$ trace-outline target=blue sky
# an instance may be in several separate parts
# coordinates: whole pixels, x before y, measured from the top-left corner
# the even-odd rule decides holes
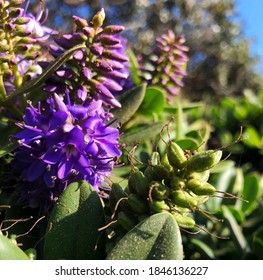
[[[252,54],[256,54],[260,56],[261,60],[258,69],[263,73],[263,0],[236,0],[236,9],[239,14],[239,18],[242,24],[242,28],[246,37],[250,38],[254,41],[251,46],[251,50]]]

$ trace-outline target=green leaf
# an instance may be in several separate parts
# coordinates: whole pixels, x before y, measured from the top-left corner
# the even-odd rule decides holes
[[[137,225],[122,238],[108,255],[107,259],[110,260],[183,260],[183,249],[181,236],[179,228],[173,216],[169,213],[159,213],[151,216]]]
[[[126,133],[120,138],[120,142],[125,144],[128,145],[135,145],[145,140],[155,136],[160,133],[161,130],[164,124],[164,122],[156,122],[156,123],[144,125],[130,132]]]
[[[191,239],[191,242],[197,247],[196,250],[198,252],[201,254],[202,259],[215,259],[215,255],[214,252],[207,244],[200,240],[198,239],[195,238]]]
[[[236,175],[236,171],[235,168],[229,168],[223,172],[214,174],[209,179],[211,184],[219,191],[223,192],[227,192],[230,187],[231,189],[231,187]],[[215,212],[213,211],[218,211],[223,200],[223,194],[222,196],[209,199],[206,204],[209,210],[210,211]]]
[[[234,167],[235,163],[234,161],[230,160],[226,160],[219,162],[217,165],[210,169],[210,172],[213,173],[221,173],[233,167]]]
[[[91,186],[85,181],[81,181],[70,184],[60,197],[52,212],[48,224],[44,247],[44,259],[86,259],[90,260],[97,259],[105,259],[105,237],[104,233],[99,232],[99,229],[105,225],[105,221],[103,209],[100,198]]]
[[[260,194],[260,179],[258,174],[256,173],[252,173],[245,176],[243,192],[242,193],[242,197],[243,199],[248,201],[248,203],[247,203],[244,201],[241,208],[243,212],[247,213],[245,214],[247,215],[253,211],[258,204],[256,201],[258,197]]]
[[[127,49],[127,53],[129,57],[130,69],[130,71],[133,81],[136,85],[140,84],[141,80],[139,72],[140,72],[139,69],[140,68],[136,56],[132,50],[133,49],[129,49],[131,48]]]
[[[242,140],[243,138],[243,143],[247,145],[248,147],[255,148],[260,148],[262,144],[261,142],[261,138],[257,131],[254,127],[250,126],[252,127],[247,127],[244,132],[243,135]]]
[[[192,151],[197,149],[199,145],[199,144],[195,139],[189,138],[185,138],[177,141],[175,142],[182,148],[180,149],[186,150],[190,150]]]
[[[260,227],[256,232],[253,238],[253,251],[256,256],[261,260],[263,259],[263,227]]]
[[[231,233],[231,238],[235,244],[237,248],[242,256],[249,252],[250,250],[249,246],[242,232],[242,230],[240,226],[238,224],[236,220],[231,212],[228,208],[227,206],[222,206],[223,213],[225,218],[225,222],[226,222]]]
[[[0,260],[29,260],[28,256],[16,245],[13,242],[13,241],[6,237],[0,232]]]
[[[147,117],[151,117],[155,114],[161,114],[163,111],[165,103],[165,94],[163,90],[161,88],[155,87],[151,86],[153,87],[147,87],[144,99],[138,111],[140,113]]]
[[[136,87],[128,91],[120,96],[119,101],[121,103],[122,107],[117,109],[112,110],[112,112],[117,119],[122,123],[126,123],[137,111],[141,104],[145,96],[146,84],[142,84],[142,85]]]
[[[73,53],[77,50],[82,48],[86,46],[82,44],[79,45],[77,45],[70,49],[66,51],[60,56],[56,59],[35,79],[34,79],[27,83],[22,87],[17,89],[13,92],[8,97],[0,102],[4,104],[5,100],[6,101],[12,100],[15,97],[22,94],[27,93],[36,88],[46,81],[64,62],[68,60]]]
[[[8,154],[14,150],[18,145],[17,141],[11,138],[14,135],[19,131],[19,128],[17,126],[13,125],[8,125],[8,126],[1,129],[0,130],[1,137],[0,138],[0,158]]]

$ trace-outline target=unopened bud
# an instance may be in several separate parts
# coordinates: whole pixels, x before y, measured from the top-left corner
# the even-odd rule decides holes
[[[105,19],[105,13],[103,8],[98,12],[96,13],[92,20],[92,23],[95,29],[97,29],[102,26]]]

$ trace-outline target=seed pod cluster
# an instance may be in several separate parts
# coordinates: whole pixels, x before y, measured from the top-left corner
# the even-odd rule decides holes
[[[214,195],[216,191],[215,187],[208,183],[211,168],[220,162],[222,151],[216,150],[210,150],[186,156],[182,148],[171,140],[167,146],[167,150],[161,159],[157,152],[153,152],[151,161],[143,172],[138,170],[132,172],[129,178],[126,193],[123,189],[123,197],[127,202],[121,202],[118,208],[120,212],[118,216],[117,223],[126,231],[138,223],[141,219],[160,212],[170,212],[174,217],[180,227],[190,229],[195,227],[195,222],[192,216],[193,211],[199,210],[199,206],[207,201],[209,197]],[[111,197],[122,192],[120,190],[116,191],[116,185],[112,189]]]

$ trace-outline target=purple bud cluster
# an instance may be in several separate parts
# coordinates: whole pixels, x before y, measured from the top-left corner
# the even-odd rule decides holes
[[[180,92],[180,88],[184,86],[184,84],[182,80],[187,74],[185,70],[188,59],[186,52],[188,51],[188,47],[184,45],[186,39],[182,36],[176,36],[172,30],[169,30],[167,34],[165,34],[160,37],[156,39],[156,46],[153,51],[151,55],[147,57],[147,61],[141,61],[141,68],[142,78],[150,84],[159,85],[165,88],[167,92],[167,100],[170,101],[174,95],[176,95]]]
[[[79,180],[85,180],[90,183],[99,194],[103,197],[103,186],[105,179],[110,173],[114,165],[116,158],[120,156],[119,144],[118,142],[119,132],[117,128],[111,126],[114,121],[107,123],[107,117],[101,118],[102,101],[91,101],[87,106],[71,105],[68,94],[65,102],[59,95],[55,94],[53,98],[51,97],[40,103],[37,108],[30,105],[26,110],[24,117],[24,122],[17,125],[24,129],[15,136],[20,141],[20,147],[15,150],[14,157],[14,174],[20,177],[20,181],[17,186],[20,196],[21,202],[31,207],[44,207],[46,211],[53,203],[61,193],[71,182]]]
[[[35,16],[27,12],[29,1],[27,1],[25,8],[20,7],[24,2],[24,0],[18,1],[0,1],[0,54],[1,74],[3,78],[3,82],[5,89],[5,94],[9,94],[14,90],[22,85],[26,81],[35,77],[42,72],[42,68],[37,63],[37,59],[42,55],[41,59],[43,59],[43,47],[47,44],[47,40],[51,34],[56,34],[57,32],[43,25],[46,19],[48,11],[40,8]]]
[[[129,77],[128,64],[128,58],[125,52],[125,47],[119,33],[125,29],[120,26],[106,26],[104,29],[102,26],[105,16],[103,8],[93,18],[89,23],[84,19],[76,16],[72,16],[77,28],[76,32],[72,34],[66,34],[55,39],[56,45],[50,45],[50,52],[55,59],[69,49],[78,44],[83,44],[83,48],[75,52],[70,59],[61,66],[50,79],[48,79],[43,89],[47,92],[52,93],[56,92],[62,94],[67,90],[73,102],[82,104],[90,99],[101,100],[107,108],[122,107],[117,99],[116,94],[123,91],[125,80]],[[44,68],[48,66],[48,62],[39,64]]]

